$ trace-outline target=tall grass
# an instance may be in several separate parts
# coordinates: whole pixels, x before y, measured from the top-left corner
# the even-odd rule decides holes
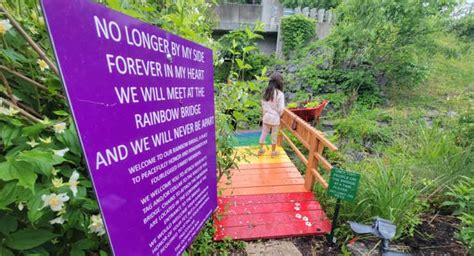
[[[362,175],[362,179],[357,197],[358,199],[352,206],[350,219],[354,219],[366,223],[370,223],[373,217],[381,217],[393,221],[397,226],[397,237],[406,234],[410,235],[413,234],[414,228],[419,222],[418,216],[422,209],[419,199],[419,192],[413,185],[412,174],[406,169],[399,165],[388,164],[382,159],[376,158],[365,162],[364,164],[357,167]]]
[[[420,191],[424,197],[430,198],[445,191],[447,185],[451,184],[461,176],[472,176],[474,173],[474,157],[471,147],[464,148],[456,144],[455,133],[438,126],[431,127],[418,123],[411,123],[407,133],[399,135],[392,144],[384,153],[384,155],[388,162],[394,165],[400,166],[411,173],[414,180],[414,184]]]

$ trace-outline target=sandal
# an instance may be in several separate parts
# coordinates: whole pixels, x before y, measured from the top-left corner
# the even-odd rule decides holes
[[[275,157],[279,156],[279,152],[277,151],[272,151],[271,156],[271,157]]]
[[[265,149],[264,148],[260,148],[262,149],[259,149],[258,154],[258,156],[260,156],[264,154],[265,153]]]

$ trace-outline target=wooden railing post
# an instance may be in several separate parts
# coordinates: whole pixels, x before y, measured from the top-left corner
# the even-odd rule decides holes
[[[281,131],[278,136],[278,144],[281,145],[285,140],[291,148],[292,148],[296,155],[303,163],[306,167],[305,182],[305,190],[312,191],[315,182],[318,181],[322,187],[326,189],[328,188],[328,184],[324,178],[319,172],[319,164],[328,171],[332,170],[332,165],[324,158],[323,153],[325,147],[332,151],[337,150],[337,147],[325,138],[324,134],[311,126],[299,117],[287,109],[285,109],[281,119],[281,128],[289,131],[309,152],[308,157],[305,157],[301,151],[292,141],[290,137]]]
[[[277,140],[277,144],[278,146],[282,146],[283,134],[282,136],[283,130],[282,132],[281,127],[278,133]]]
[[[306,168],[305,179],[305,189],[309,191],[312,191],[314,185],[315,179],[315,178],[312,171],[315,164],[317,165],[318,160],[314,157],[316,150],[320,143],[319,142],[313,134],[310,135],[310,140],[308,160]]]

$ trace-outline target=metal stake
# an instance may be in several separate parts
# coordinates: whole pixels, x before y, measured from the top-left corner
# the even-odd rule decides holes
[[[334,231],[336,227],[337,220],[339,213],[341,203],[341,199],[337,199],[334,215],[332,221],[332,227],[331,232],[327,238],[328,242],[331,243],[335,243],[334,238]]]

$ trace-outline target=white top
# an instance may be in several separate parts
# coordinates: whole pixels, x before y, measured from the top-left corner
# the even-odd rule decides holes
[[[277,89],[276,88],[274,96],[272,101],[266,101],[262,100],[263,119],[262,120],[264,124],[273,125],[280,125],[280,116],[282,115],[284,108],[285,103],[284,102],[284,93]]]

